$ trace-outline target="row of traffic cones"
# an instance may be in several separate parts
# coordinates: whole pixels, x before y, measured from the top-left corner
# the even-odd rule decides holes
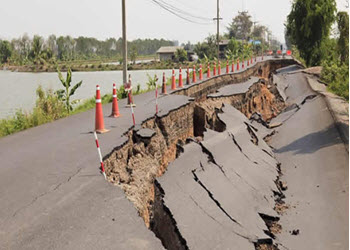
[[[110,130],[105,129],[104,122],[102,107],[102,103],[100,89],[100,88],[98,84],[96,87],[96,99],[95,120],[95,131],[98,133],[105,133],[109,131]],[[117,94],[116,85],[114,82],[113,86],[112,98],[112,108],[111,115],[108,117],[112,117],[116,118],[121,116],[119,110]],[[128,93],[128,102],[127,106],[132,108],[132,115],[134,126],[135,124],[135,118],[133,108],[134,107],[136,106],[133,101],[131,82],[131,78],[129,74],[129,82],[125,85],[125,89]]]
[[[104,133],[110,131],[106,129],[105,130],[104,121],[102,107],[101,97],[100,88],[98,84],[96,87],[96,100],[95,119],[95,131],[98,133]],[[113,86],[113,92],[112,111],[110,117],[112,117],[116,118],[120,116],[121,116],[119,110],[117,95],[116,89],[116,85],[114,83]]]
[[[98,133],[104,133],[109,131],[104,128],[104,122],[102,108],[100,89],[99,84],[96,87],[96,102],[95,125],[95,131]],[[113,84],[113,92],[112,111],[110,117],[116,118],[121,116],[119,111],[116,86],[117,85]],[[132,110],[132,115],[134,126],[135,124],[135,118],[133,108],[135,105],[133,101],[131,81],[131,77],[129,74],[129,81],[125,85],[125,89],[128,93],[128,106],[130,106]],[[173,68],[172,72],[171,83],[171,90],[177,90],[176,84],[175,71]],[[221,75],[221,64],[222,63],[218,62],[218,70],[216,70],[216,62],[214,62],[213,69],[213,76]],[[182,70],[180,66],[179,71],[178,88],[183,88],[183,83]],[[163,73],[162,86],[162,93],[163,95],[167,94],[165,73]],[[196,65],[193,66],[192,83],[196,83],[197,79],[196,74]],[[187,67],[187,71],[186,84],[189,85],[191,81],[190,80],[190,74],[189,67]],[[203,80],[202,64],[199,67],[199,80]],[[208,62],[207,69],[207,78],[211,78],[210,65]],[[227,59],[226,64],[226,73],[229,73],[229,62]],[[247,60],[247,66],[253,63],[253,57]],[[234,61],[232,61],[231,66],[231,72],[235,72]],[[236,70],[238,71],[240,68],[240,62],[237,58],[237,63]],[[242,61],[242,68],[243,70],[246,62]],[[257,59],[255,56],[255,63]],[[262,59],[263,61],[263,54]]]

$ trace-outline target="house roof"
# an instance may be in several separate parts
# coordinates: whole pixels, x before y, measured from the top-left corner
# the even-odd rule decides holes
[[[164,47],[160,47],[157,51],[156,53],[160,54],[161,53],[175,53],[177,49],[182,49],[185,47],[181,46],[162,46]]]

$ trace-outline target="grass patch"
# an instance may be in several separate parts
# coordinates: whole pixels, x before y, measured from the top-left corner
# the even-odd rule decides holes
[[[0,137],[8,135],[33,127],[46,123],[59,119],[68,115],[66,108],[63,102],[59,99],[55,93],[51,90],[44,91],[40,85],[36,91],[37,96],[37,100],[34,108],[32,112],[28,113],[21,110],[17,110],[14,116],[10,118],[0,120]]]
[[[328,84],[328,90],[332,92],[337,95],[342,97],[349,101],[349,66],[348,64],[344,64],[340,65],[340,66],[333,62],[329,62],[331,63],[325,63],[323,64],[323,68],[321,74],[321,79]]]
[[[75,106],[72,111],[68,114],[66,107],[64,102],[58,98],[57,94],[52,89],[44,90],[39,86],[36,91],[37,98],[35,106],[31,112],[26,112],[20,109],[16,111],[15,115],[9,118],[1,119],[0,122],[0,138],[20,131],[54,121],[67,116],[76,114],[95,108],[95,97],[84,100],[83,102]],[[123,99],[127,97],[127,93],[122,85],[117,92],[118,99]],[[106,94],[102,96],[102,104],[106,104],[112,102],[113,99],[112,94]],[[133,95],[137,95],[153,90],[151,89],[141,89],[140,85],[139,83],[133,93]]]

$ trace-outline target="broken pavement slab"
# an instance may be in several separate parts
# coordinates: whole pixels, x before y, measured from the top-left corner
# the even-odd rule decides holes
[[[224,107],[220,117],[226,125],[226,130],[222,132],[217,132],[210,130],[204,133],[204,140],[199,144],[192,142],[184,146],[184,152],[173,162],[169,166],[165,174],[156,179],[164,192],[163,203],[169,210],[176,223],[178,229],[190,249],[254,249],[253,242],[272,240],[264,231],[268,230],[263,220],[259,214],[267,214],[274,217],[278,214],[273,210],[274,204],[273,191],[278,192],[275,182],[278,176],[277,167],[277,161],[252,142],[247,127],[247,118],[232,107]],[[261,138],[260,144],[262,148],[268,147],[265,143]],[[240,142],[234,142],[232,136],[237,137]]]
[[[260,78],[256,77],[250,77],[249,79],[239,84],[231,84],[223,87],[217,90],[217,92],[213,94],[210,94],[206,97],[212,98],[219,97],[224,97],[231,96],[235,95],[242,94],[246,93],[253,84],[258,82]]]

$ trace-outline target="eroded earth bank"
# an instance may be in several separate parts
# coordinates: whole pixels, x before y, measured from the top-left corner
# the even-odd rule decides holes
[[[280,149],[274,149],[267,144],[275,138],[286,137],[279,132],[296,113],[318,96],[311,91],[303,91],[307,88],[302,79],[296,79],[302,67],[295,65],[277,70],[292,63],[288,60],[286,64],[271,62],[239,75],[226,75],[212,79],[165,97],[169,103],[183,95],[189,98],[178,107],[145,120],[141,125],[130,129],[125,135],[128,139],[105,158],[108,180],[123,189],[128,199],[132,202],[148,228],[159,238],[166,249],[278,249],[293,248],[293,244],[285,246],[285,238],[298,237],[299,229],[281,224],[281,217],[291,209],[284,193],[288,187],[286,181],[282,179],[284,166],[276,155],[281,153]],[[299,82],[292,86],[287,77],[293,77]]]

